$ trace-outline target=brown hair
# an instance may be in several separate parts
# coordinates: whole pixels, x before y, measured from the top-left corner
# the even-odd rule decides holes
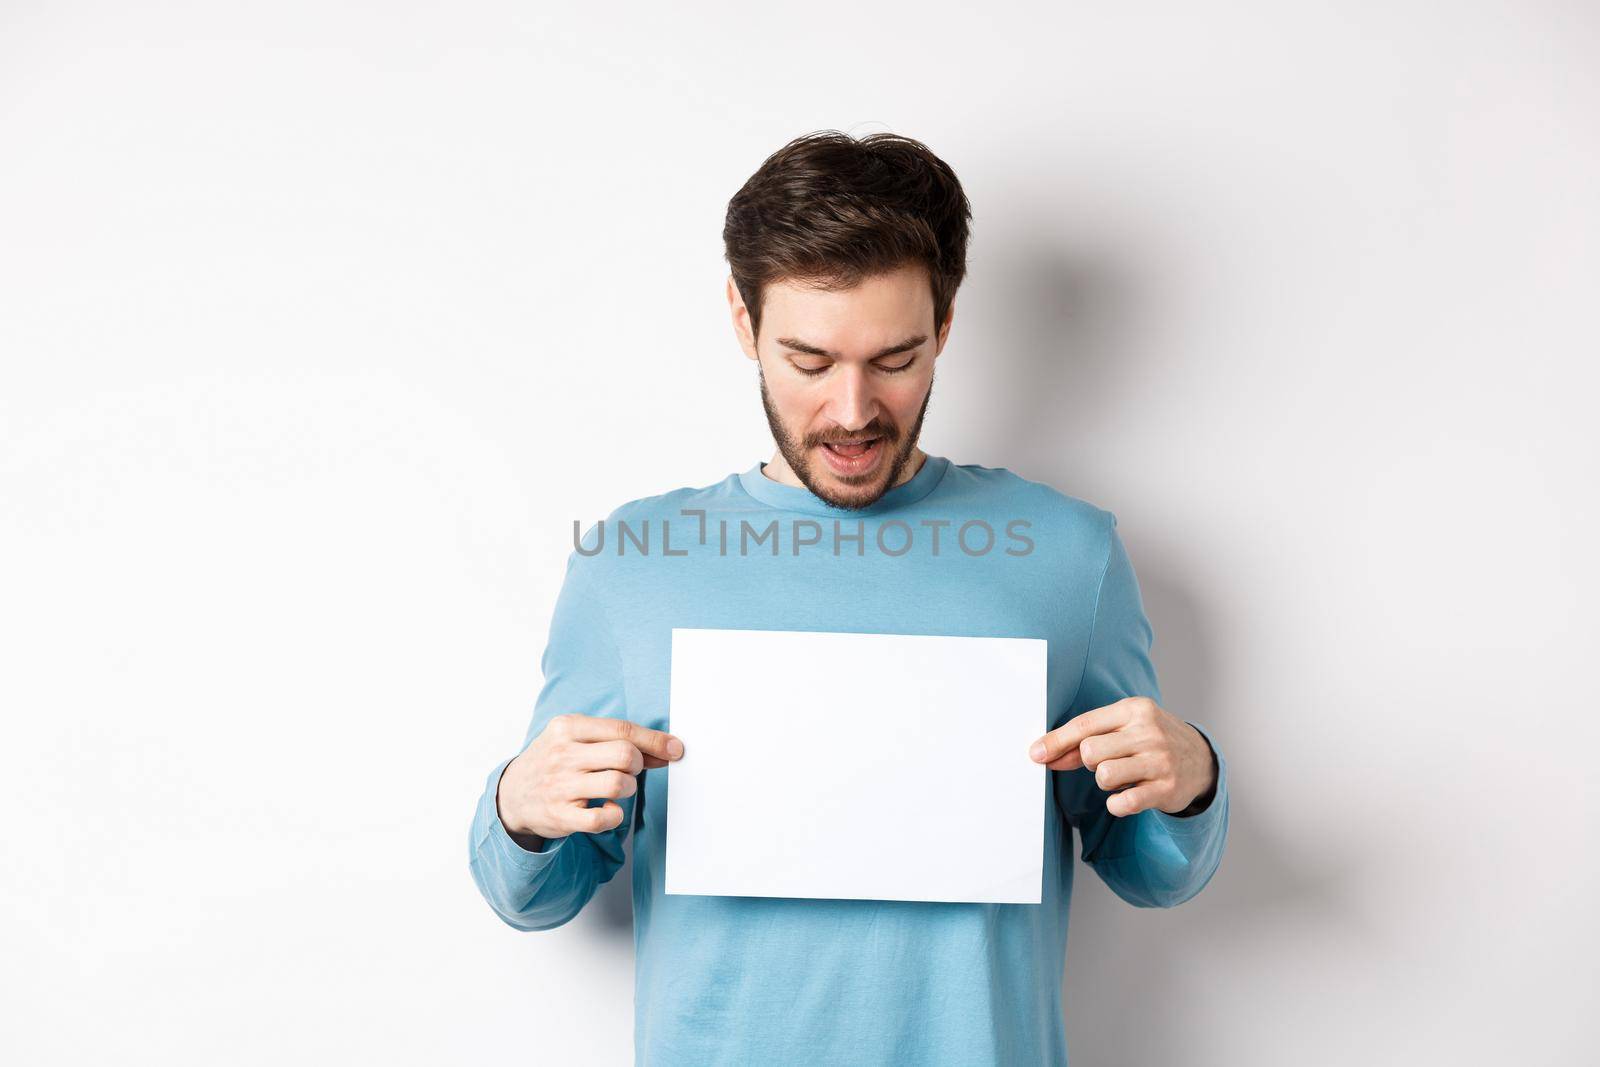
[[[930,276],[936,329],[941,326],[965,273],[971,207],[953,170],[919,141],[887,132],[873,133],[859,140],[839,131],[819,131],[797,137],[768,157],[729,202],[723,233],[725,253],[735,283],[749,311],[752,333],[758,336],[765,285],[778,280],[803,281],[823,289],[851,289],[867,277],[915,262],[924,263]]]

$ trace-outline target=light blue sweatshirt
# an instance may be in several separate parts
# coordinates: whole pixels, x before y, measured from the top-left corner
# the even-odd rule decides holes
[[[1069,828],[1077,828],[1082,858],[1118,896],[1139,907],[1172,907],[1199,893],[1220,864],[1228,823],[1227,764],[1204,726],[1195,724],[1218,755],[1218,788],[1203,811],[1183,817],[1152,810],[1115,818],[1090,771],[1047,772],[1042,904],[1003,904],[665,895],[663,879],[671,767],[644,770],[619,827],[603,833],[574,833],[529,852],[511,839],[497,814],[496,787],[509,758],[489,773],[469,832],[470,870],[481,893],[502,921],[521,931],[549,930],[570,921],[621,866],[630,834],[636,959],[635,1052],[639,1064],[1063,1064],[1067,1062],[1061,996],[1073,869]],[[1162,699],[1149,654],[1153,635],[1113,514],[1008,471],[928,456],[916,474],[862,511],[845,511],[763,474],[764,463],[705,487],[680,489],[625,504],[586,531],[570,557],[542,660],[544,680],[523,745],[562,712],[623,717],[669,732],[670,630],[685,627],[1047,638],[1048,727],[1130,695]],[[919,814],[918,797],[909,794],[900,810],[884,813],[883,834]],[[929,766],[924,777],[930,791],[960,767]],[[983,730],[982,709],[974,708],[971,730]],[[729,797],[729,803],[760,803],[760,797]]]

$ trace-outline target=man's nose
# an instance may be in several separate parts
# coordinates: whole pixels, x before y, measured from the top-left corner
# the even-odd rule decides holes
[[[835,393],[831,398],[825,414],[847,432],[855,432],[868,425],[875,418],[877,403],[866,368],[859,365],[844,365],[835,377]]]

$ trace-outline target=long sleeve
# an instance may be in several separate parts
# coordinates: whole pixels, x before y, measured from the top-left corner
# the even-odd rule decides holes
[[[624,816],[618,827],[599,833],[577,832],[544,844],[538,853],[525,849],[512,838],[499,818],[496,797],[500,778],[513,756],[499,763],[488,776],[470,830],[470,870],[480,892],[497,915],[515,929],[527,931],[555,928],[571,920],[624,863],[624,842],[633,820],[635,796],[617,799]],[[591,571],[597,561],[573,552],[569,557],[563,585],[558,597],[541,663],[544,679],[522,747],[534,741],[554,716],[569,712],[598,716],[626,717],[626,697],[622,662]],[[599,806],[604,800],[592,799],[589,806]]]
[[[1181,817],[1150,808],[1127,817],[1113,816],[1105,806],[1110,793],[1100,788],[1086,768],[1053,773],[1052,789],[1064,818],[1079,829],[1083,859],[1121,899],[1140,907],[1172,907],[1187,901],[1202,890],[1219,866],[1226,839],[1229,797],[1226,760],[1208,730],[1191,722],[1212,747],[1219,767],[1215,793],[1205,809],[1195,814]],[[1131,696],[1146,696],[1161,704],[1160,688],[1150,656],[1153,633],[1144,611],[1136,576],[1112,515],[1107,524],[1107,551],[1080,687],[1070,707],[1056,726],[1077,715]]]

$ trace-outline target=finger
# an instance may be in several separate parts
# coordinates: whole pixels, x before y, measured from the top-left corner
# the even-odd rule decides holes
[[[1111,794],[1107,799],[1107,811],[1114,816],[1126,817],[1155,806],[1156,787],[1149,785],[1139,785]]]
[[[1094,770],[1095,783],[1101,790],[1110,791],[1149,780],[1153,777],[1148,758],[1142,755],[1135,755],[1122,758],[1102,760]]]
[[[645,754],[667,762],[680,758],[683,752],[682,741],[670,734],[643,726],[622,718],[598,716],[575,716],[569,737],[581,741],[623,740],[631,742]]]
[[[632,796],[637,792],[638,780],[634,775],[615,769],[606,769],[577,775],[577,800],[586,801],[592,799],[621,799]]]
[[[646,759],[631,741],[621,740],[610,740],[576,744],[572,746],[573,767],[578,770],[591,771],[614,769],[630,774],[637,774],[644,768]]]
[[[1059,771],[1073,770],[1083,766],[1079,748],[1073,748],[1059,758],[1045,765],[1049,769]]]
[[[1140,732],[1129,725],[1117,730],[1088,737],[1081,742],[1077,750],[1081,765],[1092,771],[1103,762],[1137,754],[1144,739]]]
[[[585,806],[581,803],[571,806],[564,821],[568,832],[598,833],[613,829],[621,824],[625,816],[622,807],[609,799],[604,804],[596,806]]]
[[[1113,704],[1082,713],[1056,729],[1049,732],[1035,742],[1029,754],[1038,762],[1047,763],[1055,761],[1078,747],[1084,738],[1113,730],[1127,722],[1129,718],[1129,710],[1123,700]]]
[[[1060,771],[1071,770],[1086,766],[1084,759],[1084,749],[1092,742],[1103,737],[1115,736],[1115,731],[1113,734],[1097,735],[1084,739],[1079,745],[1070,749],[1058,758],[1046,764],[1049,769]]]

